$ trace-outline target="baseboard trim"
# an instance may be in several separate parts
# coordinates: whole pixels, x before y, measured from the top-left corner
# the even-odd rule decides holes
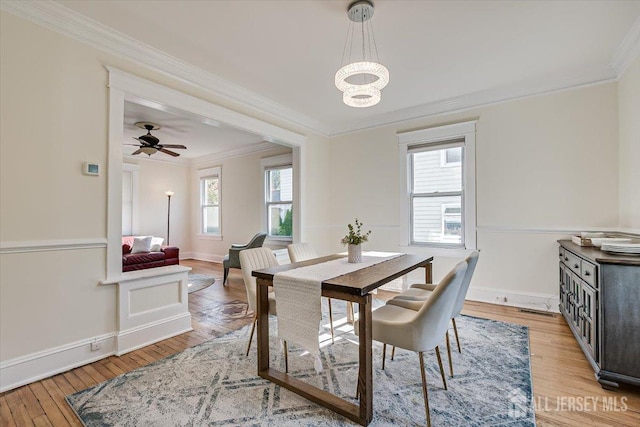
[[[198,252],[185,252],[183,256],[180,257],[180,259],[191,259],[209,262],[222,263],[224,259],[224,255],[220,255]]]
[[[191,314],[187,312],[143,325],[119,332],[115,335],[116,343],[115,355],[119,356],[146,346],[193,330],[191,323]]]
[[[524,308],[532,309],[546,312],[559,313],[559,299],[558,295],[552,294],[546,294],[526,292],[521,292],[507,291],[502,289],[490,288],[470,288],[465,299],[469,300],[494,304]]]
[[[61,346],[15,358],[0,363],[0,392],[4,392],[69,370],[77,367],[85,365],[115,354],[116,350],[116,337],[115,332],[81,340]],[[101,344],[101,349],[91,352],[91,344],[95,342]]]

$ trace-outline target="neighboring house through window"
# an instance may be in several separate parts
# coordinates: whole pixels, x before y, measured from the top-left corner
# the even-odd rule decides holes
[[[220,203],[220,199],[221,169],[218,167],[198,170],[199,181],[200,201],[200,234],[206,235],[221,236]]]
[[[268,236],[272,238],[286,240],[291,240],[293,233],[293,180],[292,155],[285,155],[268,158],[262,160],[262,165],[264,172],[264,186],[265,190],[264,211],[264,219]]]
[[[431,246],[456,249],[475,249],[476,244],[475,227],[475,122],[462,123],[399,134],[399,149],[404,183],[402,212],[403,244]]]

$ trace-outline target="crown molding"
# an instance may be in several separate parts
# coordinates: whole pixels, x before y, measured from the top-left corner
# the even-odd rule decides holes
[[[148,68],[231,101],[290,124],[322,135],[326,134],[323,125],[318,121],[275,102],[263,96],[228,81],[104,25],[52,1],[27,1],[3,0],[0,4],[0,10],[10,13],[113,55],[144,66]]]
[[[111,54],[135,63],[260,113],[326,137],[333,137],[430,116],[461,111],[516,99],[613,81],[619,78],[640,52],[640,17],[636,20],[615,53],[609,66],[585,71],[577,76],[553,76],[523,85],[499,87],[377,115],[360,121],[351,121],[331,126],[286,107],[258,94],[185,62],[123,34],[52,1],[25,1],[3,0],[0,4],[0,10],[8,12]]]
[[[253,145],[240,147],[230,150],[226,150],[226,151],[198,157],[190,160],[191,165],[200,166],[205,164],[219,162],[226,159],[244,156],[255,153],[267,151],[276,148],[273,143],[267,142],[266,141],[261,143]]]
[[[611,62],[612,67],[616,70],[618,79],[620,78],[634,59],[640,55],[640,17],[638,17],[616,51]]]
[[[535,81],[522,85],[515,85],[499,87],[424,104],[379,115],[357,122],[353,121],[331,129],[328,136],[333,137],[361,131],[405,122],[426,117],[452,113],[513,100],[594,85],[607,83],[618,79],[615,70],[608,66],[600,69],[596,69],[589,72],[562,78],[555,76]]]

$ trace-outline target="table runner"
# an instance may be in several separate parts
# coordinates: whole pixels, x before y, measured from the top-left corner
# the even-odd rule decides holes
[[[319,354],[319,339],[318,334],[321,318],[321,283],[325,280],[339,276],[383,262],[402,255],[398,253],[378,252],[363,252],[362,263],[347,263],[347,257],[295,269],[275,274],[273,280],[278,321],[278,337],[285,341],[296,343],[315,357],[314,366],[318,373],[322,371],[322,366]]]

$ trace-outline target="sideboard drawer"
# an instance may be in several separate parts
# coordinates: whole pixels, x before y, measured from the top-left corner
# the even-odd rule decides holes
[[[564,248],[560,246],[559,249],[559,260],[562,262],[564,262],[565,252]]]
[[[580,276],[582,271],[581,266],[581,259],[570,252],[569,251],[565,251],[564,260],[565,265],[573,272],[577,275]]]
[[[582,259],[581,264],[581,278],[586,282],[595,288],[597,288],[596,271],[596,266]]]

